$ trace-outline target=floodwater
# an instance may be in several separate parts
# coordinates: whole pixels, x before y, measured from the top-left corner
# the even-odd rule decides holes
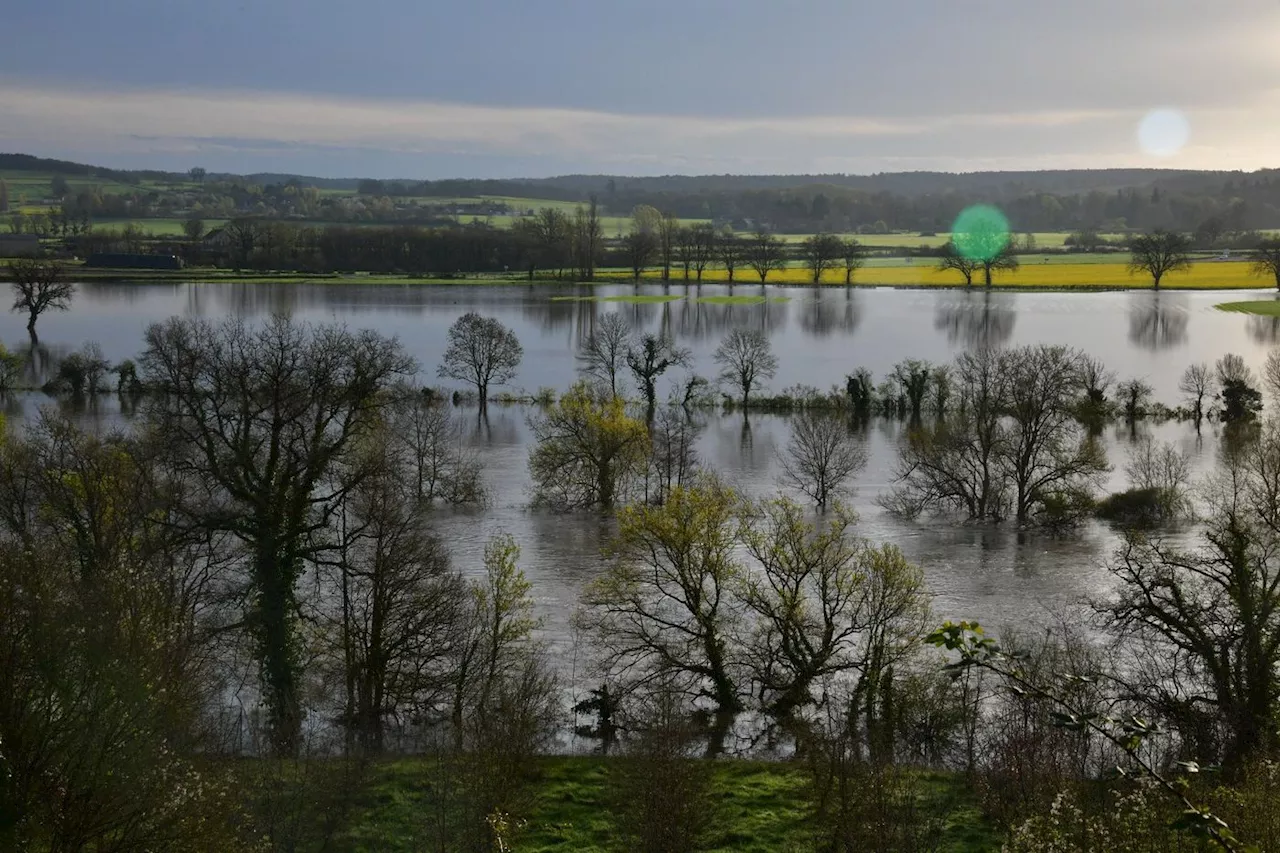
[[[467,310],[495,316],[513,329],[525,347],[524,360],[513,390],[564,389],[575,379],[574,349],[606,312],[619,311],[640,331],[665,332],[693,351],[695,372],[714,376],[711,354],[726,331],[737,326],[767,331],[780,364],[772,391],[799,383],[828,389],[857,367],[867,367],[879,378],[905,357],[943,362],[976,345],[1072,344],[1099,358],[1122,377],[1144,377],[1164,403],[1178,403],[1177,382],[1186,365],[1236,351],[1256,370],[1280,335],[1280,320],[1219,312],[1212,305],[1257,294],[1213,293],[986,293],[979,291],[765,287],[756,284],[689,286],[674,284],[634,287],[478,286],[90,284],[82,286],[70,311],[40,318],[41,344],[57,354],[96,340],[111,361],[138,356],[145,325],[175,315],[258,318],[276,311],[317,322],[336,321],[397,336],[420,362],[423,382],[433,383],[449,325]],[[1110,529],[1096,523],[1066,538],[933,521],[903,522],[879,510],[874,498],[890,486],[900,425],[874,420],[861,438],[869,462],[857,479],[851,501],[861,516],[860,533],[870,539],[892,541],[922,566],[935,597],[936,618],[974,618],[994,627],[1045,624],[1108,589],[1105,562],[1118,542]],[[575,657],[568,619],[582,585],[600,572],[611,522],[596,515],[559,516],[529,509],[527,407],[492,405],[486,423],[479,423],[475,410],[458,409],[468,441],[482,448],[492,504],[482,510],[438,510],[434,524],[462,570],[478,571],[485,540],[498,531],[510,532],[522,548],[521,564],[530,578],[551,639],[571,667]],[[790,433],[786,415],[709,414],[698,448],[701,461],[752,495],[775,489],[779,454]],[[1199,438],[1188,423],[1139,426],[1139,430],[1191,453],[1201,471],[1213,466],[1219,440],[1210,426]],[[1105,435],[1114,488],[1124,487],[1123,466],[1132,436],[1121,427]],[[684,298],[660,304],[551,299],[552,297],[670,295]],[[24,318],[0,316],[0,338],[14,348],[26,342]],[[769,297],[757,305],[707,304],[697,298],[730,295]],[[41,403],[34,394],[10,415]]]

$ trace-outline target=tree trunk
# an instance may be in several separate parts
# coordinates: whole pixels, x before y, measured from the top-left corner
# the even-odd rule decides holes
[[[280,756],[295,755],[299,746],[301,730],[301,712],[297,687],[297,670],[293,646],[293,570],[279,552],[279,546],[274,535],[267,534],[259,539],[254,560],[257,599],[255,632],[261,661],[263,699],[268,711],[269,738],[273,751]]]

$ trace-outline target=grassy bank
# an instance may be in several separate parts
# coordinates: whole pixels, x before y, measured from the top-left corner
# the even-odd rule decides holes
[[[815,822],[806,794],[806,776],[789,764],[738,760],[715,761],[711,790],[715,810],[705,850],[720,853],[798,853],[815,850]],[[611,813],[610,761],[596,757],[549,757],[540,760],[530,788],[529,809],[512,849],[518,853],[601,853],[622,849]],[[427,823],[433,814],[434,766],[429,759],[405,759],[374,765],[363,782],[328,849],[360,853],[426,850]],[[923,773],[918,776],[918,806],[929,821],[936,821],[941,837],[937,850],[964,853],[999,850],[999,837],[981,818],[962,779],[948,774]]]

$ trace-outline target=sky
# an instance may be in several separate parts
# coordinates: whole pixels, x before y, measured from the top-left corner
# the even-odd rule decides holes
[[[1280,4],[1273,0],[873,0],[360,0],[109,0],[41,0],[6,4],[0,67],[0,149],[125,168],[296,173],[332,177],[539,177],[562,174],[852,173],[1143,166],[1250,170],[1280,166]]]

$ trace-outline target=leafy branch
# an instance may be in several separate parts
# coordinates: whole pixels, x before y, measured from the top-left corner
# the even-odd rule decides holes
[[[1227,823],[1206,808],[1196,805],[1187,797],[1188,781],[1184,778],[1169,779],[1141,754],[1141,748],[1147,739],[1161,732],[1158,726],[1135,715],[1114,717],[1076,706],[1047,687],[1034,682],[1018,665],[1019,655],[1005,652],[993,638],[987,637],[978,622],[947,622],[926,637],[926,642],[957,654],[959,658],[944,668],[957,675],[970,668],[985,669],[1008,680],[1014,694],[1042,699],[1062,708],[1051,715],[1054,725],[1068,731],[1090,731],[1102,737],[1123,751],[1138,769],[1115,768],[1120,777],[1145,775],[1183,806],[1183,813],[1169,828],[1207,839],[1229,853],[1257,853],[1258,848],[1244,844],[1235,837]],[[1211,770],[1190,761],[1181,761],[1176,765],[1189,775]],[[1079,683],[1094,683],[1089,676],[1069,675],[1066,679]]]

